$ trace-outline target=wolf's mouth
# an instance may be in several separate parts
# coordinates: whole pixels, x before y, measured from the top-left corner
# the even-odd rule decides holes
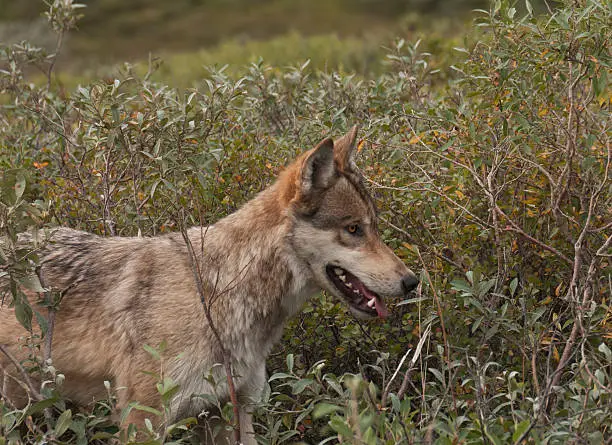
[[[369,289],[355,276],[349,272],[337,266],[328,265],[325,271],[332,282],[343,295],[351,307],[370,316],[377,316],[383,318],[388,317],[388,310],[380,297],[374,292]]]

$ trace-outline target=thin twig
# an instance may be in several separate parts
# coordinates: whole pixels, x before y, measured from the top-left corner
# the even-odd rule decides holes
[[[6,346],[0,343],[0,350],[11,362],[20,373],[23,378],[26,385],[35,400],[40,402],[43,398],[37,389],[36,390],[31,380],[27,371],[23,367],[10,352]]]
[[[403,397],[407,389],[408,383],[410,380],[410,375],[413,369],[416,362],[420,357],[422,348],[425,342],[429,337],[431,330],[431,324],[428,324],[424,332],[422,333],[412,358],[410,362],[409,367],[405,373],[402,383],[398,391],[397,395],[400,400]]]
[[[517,233],[526,239],[548,251],[554,254],[572,266],[574,262],[571,259],[561,252],[555,248],[535,238],[528,234],[509,218],[507,216],[499,207],[496,207],[496,211],[505,218],[510,224],[503,229],[506,231],[511,231]]]
[[[234,422],[234,439],[236,444],[240,444],[241,439],[239,403],[233,379],[231,365],[231,356],[228,350],[224,346],[222,339],[212,319],[209,305],[206,300],[205,294],[202,281],[202,276],[193,246],[184,227],[181,225],[181,233],[186,244],[190,263],[196,284],[200,300],[204,308],[204,312],[208,323],[222,352],[224,367],[226,374],[230,398],[233,406]],[[211,302],[215,295],[219,277],[217,272],[217,278],[213,292],[210,297]]]

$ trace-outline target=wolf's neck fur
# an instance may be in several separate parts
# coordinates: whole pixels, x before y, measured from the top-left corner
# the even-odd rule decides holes
[[[211,310],[214,321],[233,324],[240,332],[234,330],[232,337],[248,335],[253,332],[269,332],[282,327],[285,321],[299,310],[307,298],[317,291],[308,268],[296,255],[289,240],[293,221],[288,211],[290,199],[286,196],[287,182],[293,180],[291,172],[286,172],[275,185],[265,190],[239,210],[208,228],[192,228],[190,235],[195,251],[199,251],[205,291],[211,300]],[[263,331],[261,324],[267,325]]]

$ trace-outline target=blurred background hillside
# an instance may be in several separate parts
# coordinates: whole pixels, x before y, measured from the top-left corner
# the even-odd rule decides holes
[[[172,72],[161,73],[164,80],[177,85],[189,86],[193,79],[201,77],[202,65],[245,64],[261,56],[271,64],[283,65],[310,59],[317,68],[342,69],[363,74],[380,72],[381,47],[397,36],[414,37],[410,34],[424,32],[435,37],[427,40],[435,43],[437,36],[446,41],[452,36],[461,34],[473,8],[488,8],[487,0],[173,0],[84,0],[83,18],[79,21],[77,30],[70,33],[64,45],[59,63],[60,69],[87,76],[92,67],[108,66],[116,62],[146,60],[150,54],[160,55],[174,67]],[[55,45],[55,36],[50,30],[44,17],[45,3],[38,0],[0,0],[0,42],[11,43],[27,40],[52,52]],[[542,8],[542,3],[535,1],[533,6]]]

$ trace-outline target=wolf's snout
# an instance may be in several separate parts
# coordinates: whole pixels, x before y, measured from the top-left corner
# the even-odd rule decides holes
[[[403,277],[401,281],[402,287],[405,295],[414,289],[415,289],[419,282],[418,278],[413,274],[408,274]]]

